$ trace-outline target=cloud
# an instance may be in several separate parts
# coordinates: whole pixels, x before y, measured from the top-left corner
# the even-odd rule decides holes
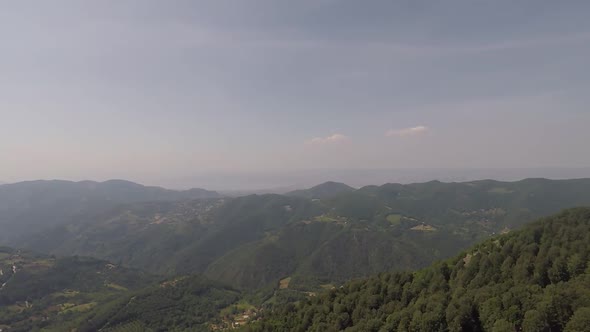
[[[333,144],[342,143],[347,141],[350,139],[346,136],[341,134],[335,134],[325,137],[316,137],[306,141],[306,144],[314,145],[318,145]]]
[[[424,133],[428,131],[429,129],[428,127],[424,126],[417,126],[415,127],[399,129],[392,129],[386,132],[384,136],[391,137],[402,137],[419,135]]]

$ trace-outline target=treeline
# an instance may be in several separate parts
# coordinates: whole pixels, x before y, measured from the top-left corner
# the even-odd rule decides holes
[[[560,214],[529,225],[520,231],[491,239],[463,254],[414,273],[383,273],[369,279],[350,282],[339,288],[295,304],[286,305],[266,313],[262,321],[246,326],[245,331],[383,331],[570,331],[590,331],[590,208],[566,210]]]

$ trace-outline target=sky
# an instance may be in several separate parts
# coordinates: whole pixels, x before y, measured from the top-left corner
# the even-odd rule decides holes
[[[152,1],[148,0],[50,1],[6,0],[0,11],[0,181],[9,182],[34,179],[96,179],[123,178],[150,184],[164,185],[210,174],[258,174],[322,169],[326,170],[590,167],[590,26],[588,1],[501,0],[427,1],[270,0]]]

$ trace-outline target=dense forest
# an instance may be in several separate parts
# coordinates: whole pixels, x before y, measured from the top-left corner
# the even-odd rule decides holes
[[[374,331],[493,331],[497,332],[528,331],[590,331],[590,209],[579,208],[569,210],[526,226],[521,230],[492,238],[449,260],[443,261],[416,272],[382,273],[368,279],[352,281],[319,296],[277,308],[267,312],[261,321],[246,327],[243,331]]]

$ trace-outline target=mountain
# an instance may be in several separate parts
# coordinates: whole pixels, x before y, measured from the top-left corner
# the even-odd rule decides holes
[[[322,199],[331,198],[340,194],[353,192],[355,189],[345,184],[336,182],[330,182],[326,182],[308,189],[302,190],[297,190],[286,193],[287,196],[291,196],[300,197],[311,199]]]
[[[199,189],[180,191],[169,190],[158,187],[148,187],[131,182],[120,180],[112,180],[104,182],[97,182],[89,181],[75,182],[55,180],[51,181],[32,181],[0,185],[0,226],[3,230],[0,236],[0,241],[4,242],[30,232],[86,218],[91,218],[95,215],[122,204],[146,201],[171,201],[219,197],[220,195],[215,192]]]
[[[58,326],[75,321],[76,315],[90,310],[94,307],[110,299],[115,298],[131,290],[144,287],[156,281],[155,278],[139,271],[122,267],[108,262],[91,258],[75,257],[56,258],[8,248],[1,247],[0,255],[0,329],[7,331],[30,331],[37,327]]]
[[[311,297],[297,304],[290,304],[267,311],[262,320],[245,327],[244,331],[496,331],[590,331],[590,208],[579,208],[565,211],[555,216],[538,221],[510,234],[494,237],[449,260],[438,262],[427,268],[414,272],[382,273],[368,279],[353,281],[315,297]]]
[[[313,291],[349,280],[382,272],[412,270],[425,267],[437,260],[448,258],[473,244],[500,233],[505,233],[539,217],[557,212],[564,208],[590,205],[590,179],[552,181],[554,180],[531,179],[516,182],[481,181],[462,183],[447,183],[435,182],[407,185],[392,184],[365,187],[355,191],[320,200],[280,195],[252,195],[243,197],[173,202],[147,202],[128,204],[38,233],[16,239],[14,245],[62,256],[74,254],[95,257],[165,275],[204,273],[209,279],[221,281],[238,288],[253,290],[279,286],[291,291]]]

